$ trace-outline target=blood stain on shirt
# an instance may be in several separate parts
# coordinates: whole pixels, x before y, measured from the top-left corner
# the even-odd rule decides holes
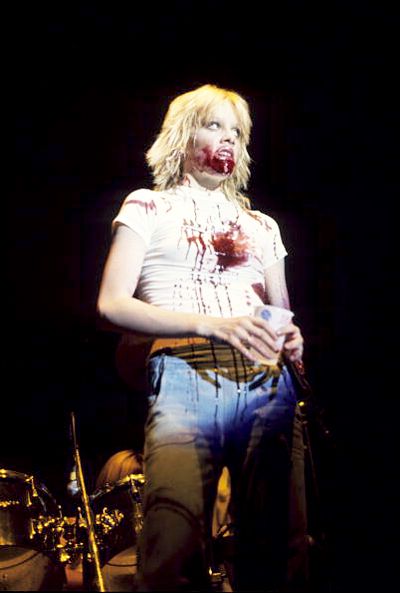
[[[191,246],[193,243],[197,250],[196,258],[196,262],[198,257],[200,255],[201,255],[200,266],[201,268],[203,261],[203,260],[206,250],[206,243],[205,243],[203,238],[201,232],[199,234],[186,237],[189,246],[188,251],[189,252]]]
[[[267,220],[267,219],[262,217],[255,212],[253,211],[248,211],[248,214],[259,223],[268,231],[271,231],[272,229]]]
[[[217,232],[212,235],[211,242],[218,259],[217,264],[222,271],[229,267],[239,266],[247,261],[249,256],[248,249],[248,237],[242,231],[239,225],[232,223],[228,231],[222,232]]]
[[[253,285],[252,283],[252,288],[254,291],[259,297],[263,303],[266,303],[266,293],[264,285],[261,283],[254,283]]]
[[[126,204],[137,204],[145,208],[146,210],[146,215],[148,212],[148,210],[154,210],[156,214],[157,208],[157,207],[153,199],[149,202],[144,201],[140,200],[131,199],[126,202]]]

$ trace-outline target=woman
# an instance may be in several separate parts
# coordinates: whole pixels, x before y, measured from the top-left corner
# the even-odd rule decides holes
[[[223,465],[230,469],[233,517],[237,534],[235,589],[242,590],[297,586],[304,576],[305,515],[301,436],[296,419],[296,397],[284,360],[300,361],[304,345],[300,329],[291,322],[276,332],[266,320],[254,314],[255,307],[266,303],[290,309],[284,269],[285,251],[277,222],[267,215],[250,209],[249,199],[243,195],[249,176],[249,142],[251,123],[247,102],[238,94],[209,84],[179,96],[171,102],[159,134],[146,156],[155,180],[154,190],[138,189],[127,196],[113,224],[113,240],[104,270],[98,300],[99,315],[111,328],[153,341],[147,365],[149,381],[149,410],[145,431],[144,461],[146,469],[144,504],[145,521],[140,540],[139,590],[206,590],[212,514],[218,479]],[[284,336],[284,347],[277,363],[279,337]],[[295,467],[297,479],[292,479]]]

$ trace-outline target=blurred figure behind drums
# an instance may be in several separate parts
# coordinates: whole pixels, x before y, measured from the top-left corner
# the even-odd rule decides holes
[[[96,480],[96,489],[102,488],[107,484],[116,482],[124,478],[130,474],[143,474],[143,459],[140,453],[130,449],[117,452],[110,457],[102,467]]]
[[[100,471],[96,483],[96,490],[90,497],[91,506],[95,517],[97,531],[100,543],[100,558],[103,576],[106,589],[110,591],[132,591],[133,587],[134,577],[137,571],[137,537],[142,525],[142,490],[144,482],[142,457],[140,453],[130,450],[124,450],[116,453],[109,458]],[[84,573],[89,567],[84,565]]]

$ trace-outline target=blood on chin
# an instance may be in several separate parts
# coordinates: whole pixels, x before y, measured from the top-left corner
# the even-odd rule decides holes
[[[198,163],[200,169],[205,170],[211,170],[217,173],[222,175],[227,176],[231,175],[234,169],[235,165],[235,161],[233,157],[225,153],[221,154],[218,152],[214,152],[208,147],[203,149],[200,159]]]
[[[211,160],[210,164],[210,168],[211,168],[218,173],[225,175],[231,175],[233,171],[235,164],[234,160],[231,158],[220,158],[216,154]]]
[[[202,173],[207,173],[212,176],[217,175],[221,176],[221,175],[225,178],[229,177],[232,173],[234,169],[235,163],[231,162],[224,161],[220,162],[216,159],[215,161],[209,164],[205,164],[203,163],[196,168]]]

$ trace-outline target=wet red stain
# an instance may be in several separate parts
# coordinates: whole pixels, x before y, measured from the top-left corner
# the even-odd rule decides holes
[[[137,204],[145,208],[147,214],[149,210],[153,210],[156,211],[157,207],[154,201],[152,200],[149,202],[142,201],[140,200],[131,199],[126,202],[126,204]]]
[[[267,220],[262,217],[258,215],[253,211],[248,211],[248,214],[259,223],[268,231],[272,231],[272,227],[268,224]]]
[[[235,163],[233,159],[229,157],[223,158],[219,157],[218,155],[214,155],[210,163],[210,167],[217,172],[226,175],[230,175],[234,169]]]
[[[187,237],[187,240],[190,246],[193,243],[196,247],[198,251],[204,253],[206,249],[206,245],[202,236],[199,234],[200,235],[196,236]]]
[[[186,240],[188,244],[188,249],[186,255],[187,258],[192,245],[194,246],[197,251],[196,256],[196,265],[202,266],[207,247],[206,243],[203,237],[203,233],[200,231],[194,232],[192,228],[194,225],[193,221],[187,221],[185,218],[184,224],[182,229],[185,235]],[[178,243],[179,246],[180,239]]]
[[[198,158],[200,167],[203,169],[207,167],[212,169],[215,171],[224,175],[230,175],[235,167],[235,162],[233,156],[229,156],[225,153],[221,154],[218,150],[214,152],[210,147],[206,147],[202,149],[202,150]]]
[[[252,288],[254,291],[259,297],[263,303],[266,303],[266,293],[264,285],[261,283],[254,283],[253,285],[252,283]]]
[[[239,266],[247,261],[249,256],[248,247],[248,237],[242,231],[240,226],[235,223],[231,223],[231,226],[228,231],[214,233],[211,239],[211,243],[218,258],[217,264],[222,271],[229,267]]]

